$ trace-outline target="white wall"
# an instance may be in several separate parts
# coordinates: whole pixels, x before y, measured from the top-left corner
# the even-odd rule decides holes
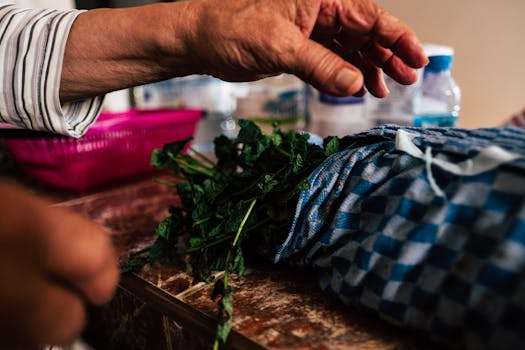
[[[460,127],[478,127],[498,125],[510,115],[525,106],[525,0],[439,0],[378,0],[376,1],[390,12],[410,25],[416,32],[422,41],[451,45],[455,48],[456,54],[453,70],[453,75],[461,88],[463,97],[460,119]]]

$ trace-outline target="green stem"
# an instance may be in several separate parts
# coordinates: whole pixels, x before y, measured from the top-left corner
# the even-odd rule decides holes
[[[210,165],[213,166],[217,165],[212,160],[202,153],[198,151],[193,148],[190,148],[191,152],[192,152],[199,157],[204,161]]]
[[[276,150],[279,154],[280,153],[288,158],[292,157],[291,156],[291,154],[285,151],[281,148],[276,148]]]
[[[169,181],[163,180],[164,179],[160,179],[156,178],[158,179],[154,179],[154,182],[158,184],[165,185],[169,187],[175,187],[176,185],[176,184]]]
[[[232,248],[234,248],[236,246],[239,239],[241,233],[247,220],[249,217],[257,201],[257,198],[254,198],[251,203],[237,231],[236,235],[232,244]]]
[[[231,193],[231,197],[235,197],[240,195],[249,191],[253,188],[259,183],[260,183],[266,174],[263,173],[263,174],[247,187],[246,187],[243,189],[232,194]]]
[[[213,178],[213,173],[204,169],[198,168],[190,164],[184,160],[180,159],[179,158],[178,163],[181,165],[186,167],[203,175]]]
[[[178,254],[186,254],[205,249],[215,246],[222,243],[233,237],[230,235],[227,236],[223,237],[207,244],[196,247],[185,249],[186,250],[177,251]]]
[[[182,181],[186,180],[186,178],[185,174],[184,174],[179,171],[178,171],[171,169],[171,171],[167,174],[171,177],[175,179],[182,180]]]
[[[240,195],[249,191],[259,184],[264,178],[267,174],[268,173],[264,173],[247,187],[243,189],[232,194],[231,197],[235,197]],[[272,180],[283,171],[286,169],[283,167],[271,175]]]
[[[181,160],[187,162],[188,164],[192,164],[208,170],[212,170],[212,166],[209,166],[203,162],[202,162],[195,157],[192,156],[187,154],[182,154],[184,155],[178,155],[177,157],[177,161],[180,162]]]
[[[255,204],[258,198],[254,198],[251,203],[237,231],[231,247],[228,251],[225,264],[224,279],[223,278],[224,284],[224,288],[226,289],[228,285],[229,266],[233,249],[235,248],[241,235],[241,233],[246,222],[252,211]]]
[[[210,216],[205,218],[204,218],[194,222],[192,226],[193,227],[200,225],[203,223],[204,223],[212,219],[212,217]]]
[[[177,254],[186,254],[190,253],[204,249],[210,248],[214,246],[218,245],[226,241],[232,237],[231,235],[227,235],[205,245],[200,246],[186,249],[184,250],[177,251]],[[245,233],[252,231],[262,226],[271,220],[270,218],[266,218],[254,225],[245,229],[244,232]]]
[[[246,213],[241,222],[237,231],[234,239],[232,245],[228,251],[225,263],[225,269],[223,279],[224,290],[227,290],[228,285],[229,267],[231,259],[233,249],[236,248],[237,244],[238,243],[245,224],[249,217],[257,201],[257,198],[254,198],[251,203]],[[216,335],[213,346],[213,350],[219,350],[219,340]]]

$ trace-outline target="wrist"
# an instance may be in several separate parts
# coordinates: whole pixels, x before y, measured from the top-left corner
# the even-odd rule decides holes
[[[165,3],[160,3],[148,6],[150,10],[147,18],[143,18],[144,14],[140,14],[143,27],[140,31],[145,36],[140,40],[143,46],[144,59],[152,61],[149,63],[156,66],[161,77],[169,78],[175,76],[182,76],[194,73],[191,64],[192,61],[190,45],[193,35],[194,27],[192,24],[193,11],[189,1],[181,1],[183,2]]]
[[[171,56],[179,60],[179,64],[187,70],[186,74],[207,74],[216,76],[232,62],[240,59],[239,55],[240,49],[238,41],[239,35],[239,29],[231,29],[232,16],[239,11],[237,7],[242,6],[241,2],[232,4],[222,3],[215,0],[190,0],[167,4],[173,6],[171,12],[171,23],[172,43],[169,47]],[[231,62],[228,57],[232,58]]]
[[[186,2],[179,3],[161,3],[140,7],[116,9],[100,9],[84,12],[77,17],[70,31],[65,51],[61,77],[60,94],[61,103],[101,94],[111,91],[179,76],[196,73],[191,65],[192,60],[187,44],[190,40],[192,24],[187,22],[191,16],[190,10],[186,11]]]

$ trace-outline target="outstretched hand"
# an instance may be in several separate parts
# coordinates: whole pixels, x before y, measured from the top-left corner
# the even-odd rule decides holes
[[[382,77],[383,71],[402,84],[414,83],[417,78],[415,70],[427,64],[427,59],[415,34],[409,27],[370,0],[193,0],[121,9],[100,9],[84,12],[78,16],[69,35],[64,57],[60,94],[61,101],[65,102],[97,95],[114,90],[169,78],[194,74],[209,74],[227,81],[249,81],[283,73],[292,73],[322,91],[340,96],[365,93],[365,88],[378,98],[389,94]]]
[[[23,190],[16,187],[0,183],[0,210],[2,214],[0,228],[0,343],[9,348],[29,348],[44,344],[68,344],[80,333],[85,321],[84,303],[100,304],[109,300],[115,289],[119,274],[113,249],[108,236],[100,226],[78,215],[61,208],[53,208],[31,196]]]
[[[408,26],[370,0],[298,0],[294,1],[272,0],[197,0],[189,3],[197,9],[193,18],[195,22],[193,35],[187,43],[199,72],[211,74],[224,80],[235,81],[253,80],[283,72],[292,73],[321,90],[336,95],[363,94],[363,83],[374,96],[382,97],[388,94],[382,75],[383,71],[401,84],[412,84],[417,78],[415,68],[421,68],[427,63],[427,59],[415,34]]]

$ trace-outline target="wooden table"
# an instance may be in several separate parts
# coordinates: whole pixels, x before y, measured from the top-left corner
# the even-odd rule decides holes
[[[256,349],[300,349],[307,350],[338,349],[428,349],[436,346],[418,336],[397,328],[329,299],[320,290],[311,271],[262,263],[251,267],[243,277],[233,277],[231,283],[234,288],[234,309],[233,330],[226,348],[243,350]],[[123,274],[116,297],[105,307],[90,310],[89,324],[85,337],[97,349],[210,349],[215,331],[216,306],[209,297],[212,286],[201,283],[187,274],[185,264],[178,266],[149,266],[139,274]],[[150,178],[142,181],[84,196],[57,204],[78,211],[109,228],[121,260],[127,259],[130,253],[143,248],[152,243],[155,238],[154,229],[159,221],[166,217],[168,206],[177,202],[177,198],[167,187],[155,184]]]

